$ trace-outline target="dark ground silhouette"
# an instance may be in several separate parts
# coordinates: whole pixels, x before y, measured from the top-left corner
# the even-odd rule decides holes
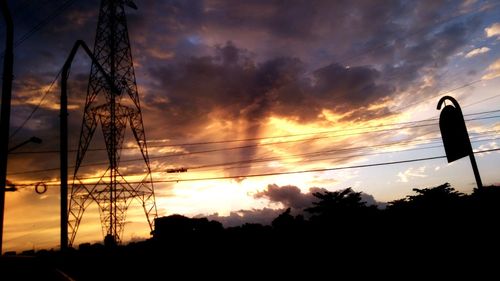
[[[349,188],[341,191],[313,193],[317,200],[311,207],[305,209],[307,220],[301,215],[293,216],[289,208],[273,220],[271,227],[258,224],[245,224],[237,227],[223,228],[221,223],[203,218],[189,218],[179,215],[174,215],[157,219],[155,232],[152,239],[116,247],[106,247],[100,244],[81,244],[78,249],[71,249],[65,253],[57,251],[39,251],[31,254],[38,263],[36,267],[61,270],[76,280],[187,280],[196,278],[213,279],[267,279],[271,276],[287,279],[305,275],[305,280],[332,279],[336,276],[348,276],[340,279],[357,279],[362,276],[377,277],[389,276],[396,277],[403,272],[399,279],[409,279],[413,277],[430,277],[472,274],[477,280],[481,273],[497,268],[500,254],[500,239],[498,227],[500,208],[500,187],[492,186],[474,192],[470,195],[459,193],[447,184],[432,188],[414,189],[415,194],[389,203],[386,209],[382,210],[363,202],[360,194]],[[5,276],[5,267],[10,266],[4,257],[0,267]]]

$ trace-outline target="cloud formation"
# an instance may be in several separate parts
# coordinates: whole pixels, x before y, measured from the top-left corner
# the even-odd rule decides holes
[[[303,209],[311,206],[315,199],[312,193],[317,192],[323,192],[327,189],[315,188],[311,188],[308,193],[302,193],[298,187],[290,185],[286,186],[279,186],[275,184],[269,184],[266,189],[262,191],[255,194],[254,198],[258,199],[263,198],[267,199],[272,202],[281,203],[283,206],[295,209]]]
[[[490,26],[486,28],[485,27],[485,32],[487,37],[498,37],[496,36],[500,35],[500,23],[495,23]]]
[[[489,52],[491,49],[487,47],[479,47],[481,48],[477,48],[470,51],[464,56],[467,58],[471,58],[475,56]]]
[[[233,211],[227,216],[221,216],[217,213],[207,216],[200,216],[202,217],[206,217],[210,220],[215,220],[220,222],[226,227],[231,227],[240,226],[246,223],[253,223],[265,225],[270,225],[272,221],[280,214],[285,210],[283,209],[278,209],[265,208],[261,209],[257,209],[245,210]]]
[[[280,203],[286,208],[291,208],[300,211],[306,208],[313,206],[313,202],[315,202],[319,199],[312,194],[317,193],[321,193],[328,192],[328,190],[324,188],[313,187],[308,189],[310,190],[306,193],[302,193],[298,187],[291,185],[283,186],[279,186],[275,184],[269,184],[266,189],[263,190],[254,194],[254,198],[259,199],[266,199],[273,203]],[[377,202],[373,196],[362,192],[361,195],[362,200],[368,204],[366,205],[383,205],[383,203]]]
[[[266,225],[270,225],[272,221],[276,218],[288,208],[292,209],[293,213],[308,215],[303,213],[303,209],[313,206],[313,202],[317,201],[317,198],[312,194],[317,192],[321,193],[327,191],[327,189],[314,187],[309,189],[308,193],[302,193],[298,187],[290,185],[284,186],[279,186],[275,184],[269,184],[264,190],[257,192],[252,196],[256,199],[265,199],[274,204],[279,204],[284,208],[267,208],[233,211],[227,216],[221,216],[217,213],[207,216],[199,215],[199,217],[206,217],[210,220],[215,220],[220,222],[226,227],[240,226],[246,223],[256,223]],[[368,205],[375,205],[384,208],[386,204],[375,200],[373,196],[362,192],[361,195],[362,200]]]
[[[427,177],[426,173],[425,175],[426,167],[427,166],[423,166],[421,167],[415,168],[411,167],[406,170],[403,172],[399,172],[398,174],[399,180],[397,181],[404,183],[408,183],[411,178],[419,177],[422,178]]]
[[[500,59],[494,61],[487,69],[485,74],[483,75],[482,79],[489,80],[489,79],[493,79],[499,77],[500,77]]]

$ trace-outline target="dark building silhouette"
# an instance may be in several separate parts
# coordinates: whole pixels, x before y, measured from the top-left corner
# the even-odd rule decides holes
[[[207,235],[221,234],[224,229],[221,223],[216,221],[210,221],[206,218],[190,218],[176,214],[169,216],[155,219],[155,229],[153,233],[153,237],[159,240],[171,237],[187,237]]]

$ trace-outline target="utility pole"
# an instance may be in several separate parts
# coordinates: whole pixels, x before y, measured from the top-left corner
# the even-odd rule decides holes
[[[61,251],[68,249],[68,107],[67,81],[68,79],[71,66],[79,47],[81,47],[91,59],[93,63],[104,78],[113,92],[118,92],[117,88],[109,76],[95,57],[84,41],[78,39],[75,43],[62,69],[61,84],[60,109],[60,186],[61,184],[60,193],[60,243]]]
[[[75,47],[70,54],[70,58],[66,62],[63,67],[61,82],[60,111],[60,201],[60,247],[61,251],[66,251],[68,247],[68,227],[67,223],[68,219],[68,149],[68,112],[67,81],[69,74],[69,69],[77,49]]]
[[[2,12],[6,25],[6,41],[3,70],[3,77],[0,124],[0,255],[2,252],[3,242],[3,231],[4,215],[5,197],[6,183],[7,169],[9,138],[11,102],[12,89],[13,71],[13,22],[11,14],[8,8],[7,0],[1,0],[0,4],[1,6]]]

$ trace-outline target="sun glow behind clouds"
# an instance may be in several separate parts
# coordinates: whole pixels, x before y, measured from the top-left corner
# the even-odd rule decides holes
[[[239,176],[231,172],[231,167],[212,168],[206,171],[194,169],[184,173],[176,174],[172,177],[180,182],[169,183],[170,197],[157,197],[159,208],[170,214],[175,213],[188,214],[192,215],[218,213],[222,215],[226,215],[235,210],[255,207],[254,199],[247,195],[258,191],[271,182],[280,185],[287,185],[292,184],[306,190],[310,187],[321,183],[322,187],[335,188],[340,180],[351,180],[357,177],[357,172],[353,174],[347,171],[316,173],[281,175],[277,176],[235,179],[195,181],[182,181],[188,179]],[[283,172],[332,167],[332,160],[310,159],[308,157],[294,156],[295,154],[325,148],[341,148],[348,145],[353,136],[341,136],[347,130],[355,132],[363,131],[368,125],[384,123],[395,120],[393,116],[385,121],[379,120],[366,122],[361,124],[357,123],[339,121],[342,117],[329,112],[324,112],[328,121],[336,123],[331,127],[326,125],[330,123],[320,124],[301,124],[288,119],[276,117],[271,117],[262,131],[264,136],[274,138],[260,140],[257,155],[275,156],[274,160],[250,165],[249,174],[259,174],[273,172]],[[333,138],[328,138],[311,141],[293,143],[293,141],[322,135],[315,132],[335,131],[338,136]],[[358,157],[352,157],[348,154],[342,159],[342,154],[334,154],[335,162],[346,165],[364,160]],[[286,142],[292,140],[292,144],[265,145],[277,142]],[[361,144],[370,141],[369,136],[362,143],[357,135],[356,140]],[[302,136],[286,137],[279,137],[294,134],[305,134]],[[242,160],[237,156],[232,160]],[[157,175],[156,180],[163,179]],[[233,166],[238,169],[238,164]]]

